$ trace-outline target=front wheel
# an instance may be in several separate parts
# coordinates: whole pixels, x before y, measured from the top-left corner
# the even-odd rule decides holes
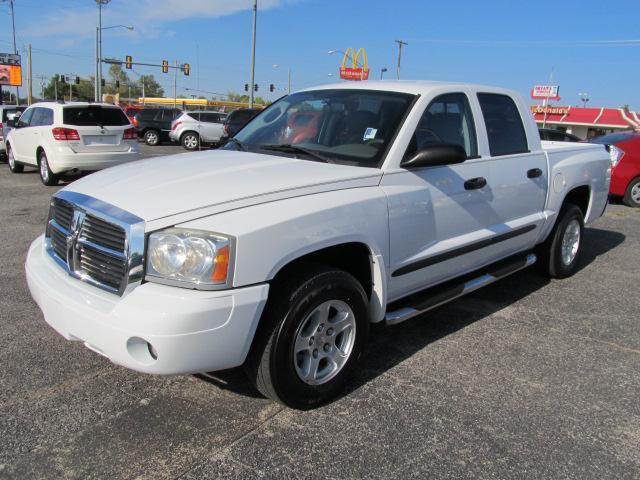
[[[539,256],[539,267],[543,273],[552,278],[565,278],[574,274],[578,266],[581,250],[584,225],[582,210],[574,204],[567,203],[561,209],[556,223],[547,240],[537,248],[537,252]]]
[[[10,145],[7,145],[7,161],[11,172],[14,173],[21,173],[25,170],[23,165],[16,162],[14,154]]]
[[[52,172],[48,163],[47,157],[44,151],[42,151],[39,156],[38,160],[40,177],[43,184],[47,186],[53,186],[58,185],[59,177]]]
[[[343,271],[319,268],[311,273],[293,278],[283,285],[274,285],[262,319],[262,323],[246,365],[248,375],[261,393],[292,408],[309,409],[330,401],[344,388],[360,358],[368,339],[367,297],[360,283],[351,275]]]
[[[640,177],[637,177],[630,182],[623,198],[623,202],[628,206],[633,207],[640,208]]]

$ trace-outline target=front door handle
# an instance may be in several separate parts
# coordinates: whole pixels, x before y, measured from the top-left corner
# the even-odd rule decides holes
[[[541,169],[539,168],[534,168],[527,171],[527,177],[531,179],[540,177],[543,173]]]
[[[487,182],[485,178],[483,177],[476,177],[478,178],[473,178],[465,181],[464,184],[464,188],[467,190],[471,190],[480,189],[486,186]]]

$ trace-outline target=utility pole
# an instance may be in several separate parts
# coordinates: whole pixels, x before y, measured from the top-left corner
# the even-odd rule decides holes
[[[100,27],[96,27],[96,35],[95,42],[96,56],[95,73],[94,77],[95,81],[94,90],[94,101],[99,103],[100,95],[99,85],[101,85],[101,81],[99,73],[100,61],[99,43]]]
[[[28,44],[28,51],[27,49],[28,59],[27,67],[28,81],[27,104],[30,105],[33,103],[33,86],[32,63],[32,49],[31,44]]]
[[[257,14],[257,0],[254,0],[253,5],[253,18],[252,43],[251,66],[251,74],[250,93],[250,97],[249,108],[253,108],[254,103],[255,81],[255,60],[256,38]]]
[[[398,52],[397,73],[397,77],[398,81],[400,79],[401,59],[401,54],[403,45],[408,45],[408,43],[401,40],[395,40],[396,43],[398,43]]]
[[[173,93],[174,101],[174,109],[176,108],[177,100],[177,81],[178,61],[176,60],[174,66],[175,64],[174,73],[174,95]]]
[[[58,77],[56,76],[54,76],[54,94],[56,103],[58,101],[57,84]]]
[[[291,67],[288,67],[288,94],[291,94]]]
[[[43,75],[38,75],[40,76],[35,76],[33,77],[37,79],[41,82],[39,82],[40,86],[40,100],[43,100],[44,98],[44,91],[45,83],[47,79],[47,77]]]

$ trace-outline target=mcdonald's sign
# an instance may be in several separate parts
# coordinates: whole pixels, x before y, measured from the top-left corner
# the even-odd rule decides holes
[[[352,48],[348,48],[344,55],[342,64],[340,68],[340,78],[348,80],[354,80],[358,81],[363,80],[367,80],[369,76],[369,71],[366,52],[362,47],[356,53]],[[362,54],[362,63],[360,64],[357,62]],[[351,60],[351,66],[348,66],[349,57]]]

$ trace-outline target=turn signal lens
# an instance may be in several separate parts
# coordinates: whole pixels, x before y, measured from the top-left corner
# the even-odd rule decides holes
[[[610,156],[611,164],[612,167],[616,167],[624,155],[624,151],[614,145],[611,145],[609,151]]]
[[[218,250],[215,260],[215,264],[212,275],[212,280],[217,283],[226,282],[228,274],[229,266],[229,261],[230,251],[229,246],[224,246]]]

